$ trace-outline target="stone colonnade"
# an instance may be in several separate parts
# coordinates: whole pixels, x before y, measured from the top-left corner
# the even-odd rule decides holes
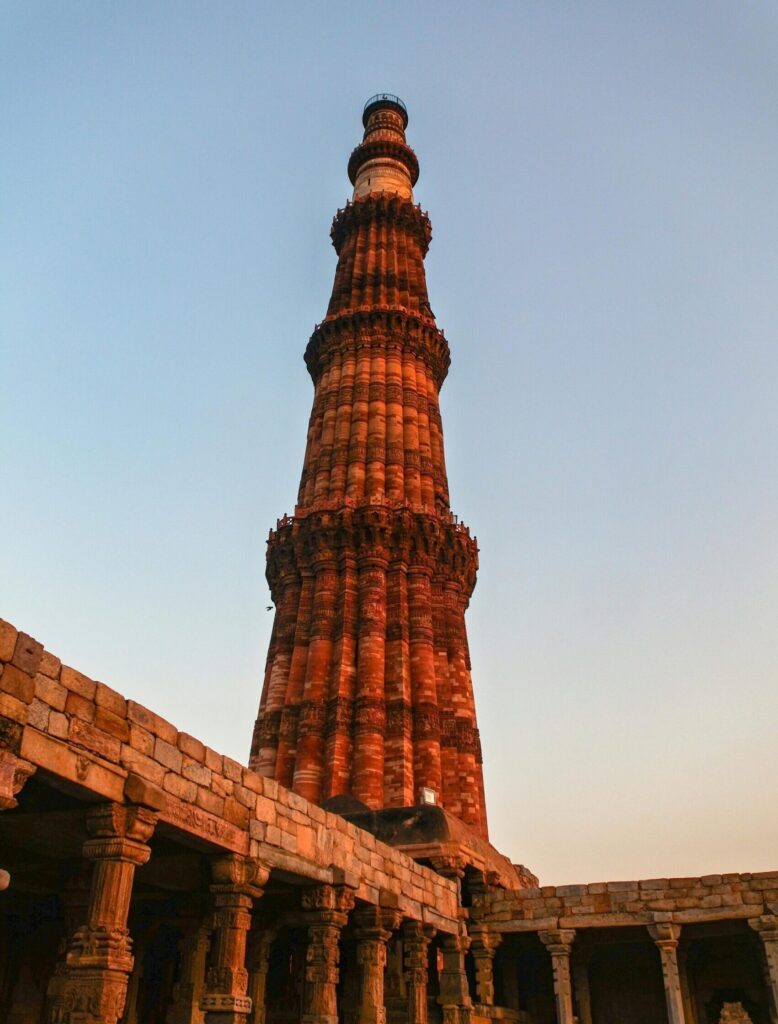
[[[586,961],[575,948],[576,930],[571,928],[551,928],[538,931],[537,936],[550,954],[557,1024],[589,1024],[593,1023],[589,978]],[[657,949],[660,959],[668,1024],[693,1024],[694,1018],[691,1010],[684,965],[678,951],[683,926],[673,921],[659,919],[646,928]],[[495,1006],[494,957],[504,936],[481,923],[471,927],[470,934],[466,940],[474,959],[478,1008]],[[748,921],[749,925],[761,938],[765,982],[770,1002],[769,1008],[771,1024],[778,1024],[778,916],[769,914]],[[724,1012],[731,1021],[749,1020],[748,1016],[739,1017],[732,1007],[740,1004],[725,1004]],[[447,937],[446,943],[462,942],[456,937]]]
[[[62,955],[47,990],[45,1018],[50,1024],[113,1024],[138,1020],[139,978],[128,925],[136,870],[152,857],[151,841],[159,816],[159,792],[151,785],[137,787],[144,803],[107,802],[88,806],[83,813],[88,836],[81,852],[91,868],[81,899],[68,901],[65,939]],[[211,874],[208,905],[202,914],[183,914],[180,919],[179,974],[166,1024],[264,1024],[268,970],[275,929],[253,927],[253,913],[263,894],[271,869],[256,858],[227,851],[208,856]],[[384,981],[388,943],[395,935],[402,939],[402,973],[407,991],[407,1024],[427,1024],[429,947],[437,932],[431,925],[405,918],[397,907],[366,904],[356,900],[356,878],[349,884],[316,884],[307,879],[290,913],[296,926],[303,925],[306,936],[302,1020],[306,1024],[338,1024],[338,990],[342,935],[345,928],[357,947],[358,989],[355,1019],[362,1024],[386,1024]],[[439,935],[444,966],[439,980],[444,1024],[467,1024],[471,1008],[464,959],[469,944],[465,935]],[[13,879],[2,870],[0,884],[5,889]]]

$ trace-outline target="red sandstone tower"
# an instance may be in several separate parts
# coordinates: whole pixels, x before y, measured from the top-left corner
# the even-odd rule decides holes
[[[419,162],[405,139],[407,110],[398,97],[381,94],[368,101],[363,112],[364,137],[347,164],[354,197],[334,218],[331,235],[339,260],[326,318],[314,329],[304,357],[315,387],[296,513],[279,521],[268,542],[267,576],[276,609],[250,765],[318,804],[336,795],[350,795],[374,810],[418,804],[423,789],[433,790],[438,804],[487,838],[481,757],[464,617],[476,579],[478,545],[450,510],[438,395],[450,363],[448,344],[430,309],[423,262],[432,235],[429,219],[412,200]]]

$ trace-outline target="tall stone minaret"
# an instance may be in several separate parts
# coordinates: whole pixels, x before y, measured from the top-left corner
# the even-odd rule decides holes
[[[364,138],[351,155],[347,169],[354,188],[352,199],[335,217],[330,235],[339,258],[326,319],[314,329],[304,357],[315,389],[295,516],[280,520],[268,540],[267,575],[276,610],[261,700],[251,751],[251,766],[318,804],[335,795],[350,795],[373,809],[416,805],[424,789],[433,791],[438,804],[486,838],[487,830],[481,759],[464,617],[476,579],[478,545],[450,510],[438,394],[450,364],[448,344],[430,309],[423,262],[431,237],[430,221],[412,199],[419,170],[416,155],[406,142],[407,110],[398,97],[382,94],[369,99],[363,112]]]

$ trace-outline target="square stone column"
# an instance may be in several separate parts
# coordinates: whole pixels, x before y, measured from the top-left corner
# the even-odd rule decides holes
[[[86,823],[90,838],[84,843],[83,856],[93,862],[93,868],[86,924],[75,930],[66,955],[65,965],[51,1003],[49,1020],[54,1024],[117,1024],[124,1011],[128,980],[133,967],[133,959],[127,923],[135,869],[148,861],[151,851],[147,844],[157,821],[157,813],[145,807],[110,803],[95,807],[87,813]]]
[[[657,946],[660,954],[667,1007],[669,1024],[685,1024],[685,1019],[677,954],[677,949],[681,931],[681,926],[671,922],[658,922],[648,926],[649,933]]]
[[[386,1024],[386,1011],[384,997],[384,973],[387,955],[386,946],[394,930],[400,925],[400,915],[397,911],[386,910],[373,906],[359,908],[353,915],[357,945],[357,962],[360,968],[360,988],[358,1018],[360,1024]]]
[[[264,1024],[266,1016],[266,988],[271,948],[276,936],[276,931],[268,929],[263,929],[254,933],[250,936],[247,957],[247,962],[249,974],[248,994],[252,1001],[252,1009],[249,1020],[249,1024]]]
[[[778,1020],[778,917],[774,914],[767,914],[755,919],[749,919],[749,926],[760,935],[764,956],[766,980],[769,988],[771,1021],[775,1024]]]
[[[303,892],[302,900],[303,908],[309,912],[308,943],[306,954],[306,985],[302,1018],[302,1024],[338,1024],[337,994],[340,934],[355,903],[354,891],[346,886],[321,885]]]
[[[251,925],[251,912],[254,901],[260,898],[270,870],[255,859],[235,854],[215,858],[211,865],[213,883],[210,887],[214,902],[214,927],[211,963],[206,979],[205,991],[200,1002],[200,1008],[204,1013],[205,1024],[247,1024],[252,1005],[251,999],[247,996],[248,972],[245,966],[247,935]]]
[[[588,952],[579,952],[572,955],[571,968],[574,997],[579,1016],[578,1017],[579,1024],[593,1024],[591,1005],[591,996],[588,963],[589,959]]]
[[[479,1005],[488,1006],[494,1006],[494,975],[493,964],[496,951],[502,941],[502,937],[499,933],[491,932],[483,925],[474,925],[470,931],[470,951],[474,957],[476,973],[477,999]]]
[[[180,964],[179,979],[174,986],[172,1002],[166,1016],[166,1024],[204,1024],[204,1015],[200,1007],[205,981],[207,955],[210,943],[210,928],[207,922],[201,915],[185,918],[182,922],[182,933],[179,945]]]
[[[443,960],[443,969],[440,976],[440,993],[438,1001],[442,1008],[442,1016],[443,1024],[470,1024],[472,1017],[472,1003],[469,993],[469,988],[465,965],[465,957],[470,945],[470,938],[464,934],[457,935],[443,934],[440,943]]]
[[[575,1024],[575,1019],[573,1013],[570,961],[571,948],[575,938],[575,929],[552,929],[539,932],[539,937],[549,951],[552,959],[553,979],[557,1011],[558,1024]]]
[[[404,979],[407,991],[408,1024],[427,1024],[428,1019],[427,996],[429,944],[435,933],[434,929],[417,921],[407,921],[403,926]]]

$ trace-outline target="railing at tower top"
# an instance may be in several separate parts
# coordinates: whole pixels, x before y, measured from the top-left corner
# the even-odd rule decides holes
[[[397,95],[386,93],[379,93],[374,95],[367,100],[363,109],[363,113],[370,107],[379,103],[388,102],[399,107],[407,114],[407,108],[405,104]]]

